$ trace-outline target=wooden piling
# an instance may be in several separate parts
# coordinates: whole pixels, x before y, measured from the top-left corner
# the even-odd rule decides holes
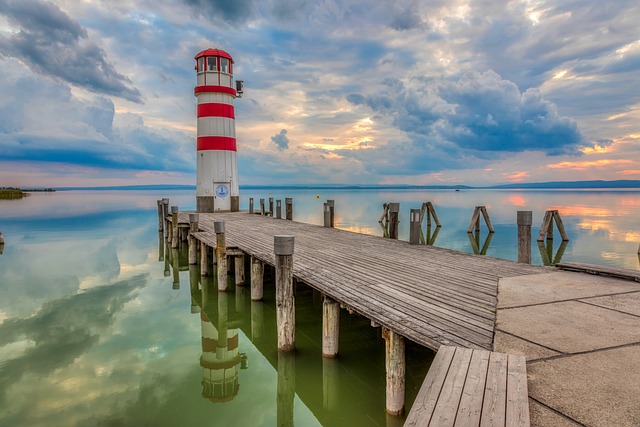
[[[476,206],[474,210],[470,224],[467,230],[468,233],[472,233],[474,228],[477,234],[480,230],[480,216],[481,214],[490,233],[494,233],[495,231],[488,214],[487,210],[485,206]]]
[[[420,239],[421,227],[421,209],[410,209],[410,236],[409,243],[413,245],[419,244]]]
[[[178,206],[172,206],[171,209],[171,248],[178,248],[179,244],[178,229]]]
[[[294,236],[286,235],[274,235],[275,270],[277,323],[278,335],[278,349],[282,351],[290,351],[295,349],[295,299],[293,287],[293,266]]]
[[[215,249],[216,256],[218,288],[219,291],[226,291],[228,286],[227,279],[227,258],[226,249],[225,226],[224,221],[214,221],[214,228],[216,235],[216,251]]]
[[[520,263],[531,264],[531,237],[532,215],[532,211],[517,211],[518,241],[518,262]]]
[[[254,257],[251,257],[251,301],[257,301],[262,300],[263,296],[263,288],[264,266],[263,262],[258,259]]]
[[[269,215],[270,217],[274,217],[274,199],[273,197],[269,197]]]
[[[323,357],[328,358],[334,358],[338,355],[339,345],[339,334],[340,312],[340,308],[339,303],[325,295],[323,302],[323,330],[322,353]]]
[[[234,262],[235,272],[235,282],[236,286],[244,286],[245,282],[245,271],[244,266],[245,254],[235,256]]]
[[[208,274],[208,246],[203,242],[201,242],[200,245],[201,246],[200,251],[200,258],[201,266],[200,270],[201,272],[201,276],[207,276]]]
[[[331,226],[331,219],[330,208],[329,204],[325,202],[323,205],[323,224],[325,228],[330,228]]]
[[[553,222],[555,221],[557,227],[563,241],[569,241],[563,222],[558,210],[546,210],[541,227],[538,236],[537,240],[542,242],[545,238],[548,240],[553,240]]]
[[[437,227],[441,227],[441,224],[434,208],[433,203],[429,201],[422,204],[420,215],[420,224],[422,224],[425,213],[427,217],[427,227],[431,226],[432,217]]]
[[[291,198],[285,198],[285,203],[286,219],[289,220],[293,220],[293,199]]]
[[[249,213],[252,214],[254,213],[254,198],[249,198]]]
[[[400,203],[388,203],[389,215],[389,238],[398,240],[399,216],[399,209]]]
[[[260,200],[260,213],[263,217],[265,214],[265,200],[266,199],[262,198]]]
[[[327,204],[329,205],[329,223],[331,228],[335,228],[335,200],[327,200]]]
[[[405,344],[402,336],[391,330],[384,328],[382,333],[386,343],[386,410],[389,415],[402,415],[404,412],[405,388]]]
[[[188,238],[189,242],[189,264],[192,265],[197,264],[198,259],[197,254],[198,242],[196,238],[192,236],[192,234],[198,232],[199,226],[199,213],[189,213],[189,223],[190,225]]]
[[[239,201],[239,196],[230,196],[230,211],[233,212],[237,212],[241,209],[239,209],[240,199]]]
[[[157,202],[158,220],[158,231],[163,231],[164,227],[163,209],[162,200],[158,198]]]
[[[276,217],[277,219],[281,219],[282,217],[282,213],[281,200],[279,199],[277,200],[276,201]]]

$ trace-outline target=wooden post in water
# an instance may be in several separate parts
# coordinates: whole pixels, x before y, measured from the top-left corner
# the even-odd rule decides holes
[[[286,218],[288,220],[292,220],[293,218],[293,199],[291,198],[285,198],[285,202]]]
[[[162,200],[163,199],[158,199],[157,201],[158,221],[158,231],[163,231],[164,227],[163,209]]]
[[[322,353],[323,357],[328,358],[333,358],[338,355],[339,341],[340,306],[338,302],[324,295],[323,306],[323,330]]]
[[[200,243],[201,249],[200,247],[201,267],[201,276],[207,276],[208,274],[208,246],[203,242]]]
[[[531,237],[532,215],[532,211],[517,211],[518,241],[518,262],[520,263],[531,264]]]
[[[389,203],[389,238],[398,240],[399,216],[399,209],[400,203]]]
[[[402,415],[404,412],[405,388],[405,344],[402,336],[391,330],[383,328],[383,338],[385,338],[386,346],[386,410],[389,415]]]
[[[265,200],[266,199],[262,198],[260,200],[260,213],[263,217],[265,214]]]
[[[244,266],[245,254],[235,256],[234,262],[235,272],[235,282],[236,286],[244,286],[245,282],[245,273]]]
[[[563,222],[558,210],[546,210],[537,240],[539,241],[543,241],[546,235],[546,240],[553,240],[553,224],[554,220],[563,241],[569,241]]]
[[[171,238],[171,248],[178,248],[179,244],[178,227],[178,221],[179,215],[178,210],[178,206],[171,206],[171,223],[172,227]]]
[[[419,244],[420,236],[420,232],[421,222],[420,218],[421,210],[419,209],[410,209],[410,236],[409,243],[413,245]]]
[[[260,260],[254,257],[251,257],[251,301],[257,301],[262,300],[263,296],[263,287],[264,265]]]
[[[276,201],[276,217],[277,219],[281,219],[282,217],[282,213],[281,200],[279,199],[277,200]]]
[[[189,264],[192,265],[197,264],[197,250],[198,240],[191,234],[198,232],[199,226],[199,213],[189,213],[189,220],[190,226],[188,240],[189,238]]]
[[[326,201],[323,205],[323,223],[325,228],[330,228],[331,226],[331,221],[330,206]]]
[[[335,227],[335,200],[327,200],[327,204],[329,205],[330,221],[330,227],[333,228]]]
[[[228,269],[227,271],[227,262],[225,230],[225,225],[224,221],[214,221],[214,228],[216,235],[216,247],[215,251],[216,255],[217,270],[218,290],[221,291],[226,291],[228,286],[227,279]]]
[[[290,351],[295,349],[295,299],[293,287],[293,266],[294,236],[286,235],[276,235],[274,238],[275,268],[276,300],[278,339],[278,349],[282,351]]]
[[[254,200],[253,198],[249,198],[249,214],[253,214],[254,212]]]
[[[472,233],[474,226],[477,234],[480,230],[480,215],[482,214],[486,225],[490,233],[494,233],[495,231],[493,227],[486,208],[485,206],[476,206],[474,210],[470,224],[467,230],[468,233]]]
[[[167,198],[163,198],[162,201],[162,211],[163,229],[166,235],[167,234],[168,234],[167,220],[166,219],[169,214],[169,199]]]
[[[274,217],[274,199],[273,197],[269,197],[269,215],[270,217]]]

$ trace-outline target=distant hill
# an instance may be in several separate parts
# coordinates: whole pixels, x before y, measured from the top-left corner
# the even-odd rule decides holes
[[[616,180],[612,181],[596,180],[592,180],[590,181],[558,181],[552,182],[530,183],[504,184],[489,187],[489,188],[504,189],[584,189],[627,188],[640,188],[640,180]]]

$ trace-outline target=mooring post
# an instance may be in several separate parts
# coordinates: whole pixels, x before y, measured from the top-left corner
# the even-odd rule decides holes
[[[162,199],[158,199],[157,201],[158,221],[158,231],[162,231],[164,227],[163,210]]]
[[[281,219],[282,218],[282,214],[281,201],[279,198],[277,201],[276,199],[276,217],[277,219]]]
[[[239,210],[240,200],[239,196],[232,196],[234,195],[230,196],[230,208],[231,212],[238,212]]]
[[[388,414],[395,415],[402,415],[404,411],[405,389],[405,344],[402,336],[391,330],[383,328],[383,337],[385,338],[386,346],[386,410]]]
[[[420,239],[420,235],[421,229],[420,231],[421,224],[420,217],[421,209],[410,209],[410,238],[409,243],[413,245],[419,244]]]
[[[249,198],[249,213],[252,214],[254,213],[254,198]]]
[[[328,358],[333,358],[337,356],[339,347],[339,334],[340,312],[340,306],[338,302],[325,295],[323,303],[323,330],[322,353],[323,357]]]
[[[197,254],[198,240],[192,234],[198,232],[199,226],[199,213],[189,213],[189,220],[190,226],[188,240],[189,238],[189,264],[192,265],[197,264]]]
[[[292,220],[293,218],[293,199],[291,198],[285,198],[286,215],[286,219],[288,220]]]
[[[389,203],[389,238],[398,240],[399,216],[399,209],[400,203]]]
[[[225,234],[225,225],[224,221],[216,221],[214,224],[214,228],[216,235],[216,247],[215,251],[216,255],[217,271],[218,291],[227,291],[227,276],[228,272],[227,267],[226,241]]]
[[[329,205],[330,219],[330,227],[333,228],[335,227],[335,200],[327,200],[327,204]]]
[[[273,197],[269,197],[269,215],[270,217],[274,217],[274,199]]]
[[[330,210],[330,206],[327,202],[323,203],[323,223],[325,228],[329,228],[331,227]]]
[[[244,268],[245,254],[235,256],[234,262],[235,272],[235,282],[236,286],[244,286],[245,282],[245,270]]]
[[[178,229],[178,220],[179,216],[178,211],[178,206],[172,206],[171,209],[171,249],[178,248],[179,244]]]
[[[278,349],[284,351],[290,351],[295,349],[295,298],[293,290],[293,266],[294,236],[286,235],[274,235],[275,270],[277,322],[278,336]]]
[[[207,276],[208,274],[208,247],[205,242],[201,242],[200,245],[200,252],[201,266],[200,270],[201,272],[201,276]]]
[[[531,264],[531,237],[532,215],[532,211],[517,211],[518,241],[518,262],[521,263]]]
[[[263,296],[263,286],[264,266],[263,262],[256,258],[252,256],[251,259],[251,301],[257,301],[262,300]]]
[[[265,214],[265,200],[266,199],[262,198],[260,200],[260,213],[263,217]]]

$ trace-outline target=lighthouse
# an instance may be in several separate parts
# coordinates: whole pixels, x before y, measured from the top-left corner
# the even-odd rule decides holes
[[[239,192],[234,103],[235,97],[242,97],[243,81],[233,81],[233,59],[226,51],[218,49],[207,49],[195,55],[197,76],[197,84],[194,91],[197,101],[197,162],[196,207],[198,212],[239,211]]]

